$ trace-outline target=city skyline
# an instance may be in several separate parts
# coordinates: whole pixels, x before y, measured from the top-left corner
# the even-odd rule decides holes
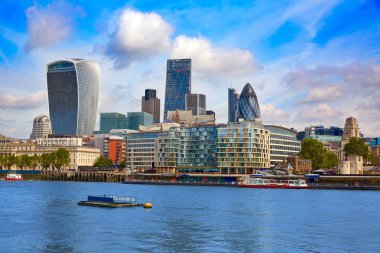
[[[192,58],[192,92],[205,94],[207,98],[207,109],[215,111],[218,123],[227,122],[227,88],[232,87],[240,91],[247,82],[251,83],[259,99],[262,117],[265,124],[276,124],[303,130],[305,126],[315,125],[340,126],[346,117],[355,116],[361,123],[361,128],[365,136],[378,136],[380,121],[379,87],[380,81],[379,47],[380,33],[378,28],[380,24],[379,5],[377,1],[324,1],[296,2],[241,1],[234,3],[204,3],[200,1],[187,4],[165,2],[146,5],[141,2],[107,3],[96,2],[89,7],[82,1],[25,1],[16,3],[6,2],[0,8],[0,74],[0,133],[8,136],[25,138],[29,136],[34,116],[48,113],[45,67],[48,62],[69,57],[83,58],[99,62],[102,75],[99,112],[116,111],[120,112],[139,111],[140,99],[145,89],[156,89],[158,98],[165,98],[165,67],[167,59]]]

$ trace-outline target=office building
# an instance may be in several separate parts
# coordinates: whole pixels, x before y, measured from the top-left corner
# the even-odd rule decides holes
[[[33,122],[33,127],[32,132],[30,136],[30,139],[34,140],[36,139],[43,138],[47,138],[49,134],[52,134],[50,122],[49,118],[45,115],[40,115],[35,118]]]
[[[167,112],[170,111],[181,110],[185,110],[185,95],[191,93],[191,59],[169,59],[167,61],[166,84],[165,91],[164,114],[164,119],[166,122],[167,116]]]
[[[286,158],[290,156],[296,156],[300,152],[301,148],[301,142],[297,140],[296,133],[295,131],[284,127],[272,125],[265,125],[264,128],[270,131],[270,165],[272,168],[279,164],[283,163]]]
[[[314,126],[306,127],[305,130],[297,133],[297,139],[301,141],[305,138],[314,139],[318,140],[322,142],[340,142],[342,139],[343,133],[343,129],[339,127],[333,126],[329,127],[331,128],[326,128],[322,125],[317,125],[319,126]]]
[[[198,125],[211,125],[215,124],[215,116],[214,114],[208,115],[199,115],[197,116],[192,114],[192,111],[188,110],[189,111],[177,110],[175,111],[168,111],[167,116],[167,121],[170,122],[174,122],[183,125],[187,126]]]
[[[237,116],[238,100],[239,96],[234,88],[229,88],[228,91],[228,122],[237,122]]]
[[[127,114],[127,118],[126,123],[127,121],[126,127],[127,129],[134,130],[139,130],[139,127],[142,126],[149,126],[153,124],[153,118],[152,114],[144,112],[128,112]]]
[[[155,169],[155,142],[159,132],[142,132],[140,133],[132,133],[128,134],[127,141],[127,147],[126,160],[127,168],[133,171],[138,172],[153,172]]]
[[[160,98],[159,100],[156,96],[156,90],[150,89],[146,89],[145,92],[145,96],[142,96],[142,98],[141,111],[149,113],[153,115],[153,122],[156,123],[160,123]]]
[[[111,112],[109,113],[100,113],[100,132],[103,133],[108,133],[113,129],[126,129],[127,127],[127,117],[123,114],[115,112]]]
[[[185,110],[190,110],[192,111],[192,115],[198,116],[201,115],[206,115],[206,96],[202,94],[186,94],[185,97]]]
[[[98,105],[100,78],[100,72],[99,65],[95,62],[82,59],[66,59],[52,62],[47,65],[47,81],[49,108],[52,131],[55,134],[78,135],[92,135],[95,127]]]
[[[261,117],[260,109],[257,97],[250,83],[247,83],[244,87],[239,97],[238,101],[237,120],[242,119],[246,120],[247,121],[251,121],[256,119],[260,119]]]

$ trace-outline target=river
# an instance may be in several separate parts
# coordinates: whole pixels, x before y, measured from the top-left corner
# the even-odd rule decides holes
[[[118,183],[53,182],[36,181],[10,182],[2,181],[0,185],[0,252],[380,252],[380,191],[297,190],[265,189],[246,189],[226,187],[126,185]],[[153,204],[152,210],[139,207],[111,209],[76,205],[78,201],[87,199],[87,195],[102,195],[111,194],[135,196],[139,198],[139,202],[149,202]]]

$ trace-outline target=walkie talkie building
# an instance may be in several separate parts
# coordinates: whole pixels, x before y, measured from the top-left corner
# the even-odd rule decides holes
[[[52,62],[47,65],[47,80],[49,107],[50,117],[53,134],[72,135],[92,135],[95,127],[98,105],[100,78],[100,71],[98,63],[82,59],[66,59]]]

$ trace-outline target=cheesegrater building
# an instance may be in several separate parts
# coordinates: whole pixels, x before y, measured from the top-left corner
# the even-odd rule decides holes
[[[52,62],[47,65],[47,82],[49,106],[50,117],[53,134],[76,135],[92,135],[95,128],[98,104],[100,77],[100,71],[98,63],[82,59],[66,59]]]
[[[165,92],[164,113],[164,121],[168,120],[167,119],[167,115],[168,111],[185,110],[185,95],[191,93],[191,59],[169,59],[167,61],[166,84]]]

